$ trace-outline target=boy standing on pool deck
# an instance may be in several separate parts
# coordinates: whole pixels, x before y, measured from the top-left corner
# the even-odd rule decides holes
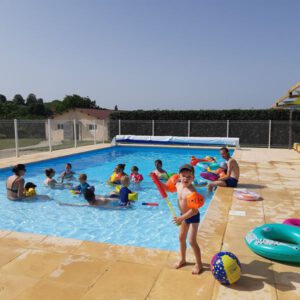
[[[188,199],[191,194],[200,196],[196,191],[192,184],[194,180],[194,167],[188,164],[180,166],[179,173],[179,182],[176,183],[176,185],[178,196],[178,205],[181,212],[181,216],[174,218],[173,222],[177,224],[181,224],[179,233],[180,249],[180,261],[176,265],[176,270],[186,265],[186,239],[189,231],[189,242],[193,250],[195,256],[196,262],[195,266],[191,274],[197,274],[201,273],[202,269],[201,252],[196,238],[199,224],[200,220],[200,214],[197,208],[190,208],[188,204]]]

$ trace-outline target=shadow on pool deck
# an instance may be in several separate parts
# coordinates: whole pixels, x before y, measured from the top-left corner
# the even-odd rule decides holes
[[[265,187],[267,186],[258,184],[254,184],[240,183],[242,184],[238,184],[238,188],[253,189],[258,189],[267,188]]]
[[[265,262],[258,260],[254,260],[247,264],[241,263],[242,269],[242,275],[238,283],[228,287],[235,290],[244,291],[252,291],[261,290],[264,286],[266,284],[276,287],[280,290],[285,291],[291,291],[297,289],[296,284],[300,284],[300,279],[299,272],[279,272],[272,270],[273,262]],[[280,285],[276,286],[276,278],[280,276],[286,279],[285,285]],[[269,276],[272,271],[273,278]],[[253,276],[258,277],[260,278],[253,278]]]

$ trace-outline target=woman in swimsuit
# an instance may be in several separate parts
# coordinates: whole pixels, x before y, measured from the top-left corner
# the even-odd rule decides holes
[[[24,164],[18,164],[12,168],[13,175],[7,178],[6,184],[7,196],[9,200],[19,200],[25,197],[25,192],[24,185],[25,181],[23,177],[26,171],[26,168]]]

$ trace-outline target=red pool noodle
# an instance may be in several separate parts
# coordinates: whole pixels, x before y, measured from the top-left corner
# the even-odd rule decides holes
[[[163,185],[159,180],[156,174],[154,173],[150,173],[150,175],[153,181],[157,187],[157,188],[159,191],[161,195],[164,199],[167,198],[167,194],[166,193]]]

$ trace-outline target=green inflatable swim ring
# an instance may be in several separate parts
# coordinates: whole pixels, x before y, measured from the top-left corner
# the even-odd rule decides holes
[[[264,257],[280,261],[289,262],[293,262],[300,263],[300,228],[293,226],[285,224],[265,224],[250,231],[245,237],[245,241],[249,248],[257,254]]]

